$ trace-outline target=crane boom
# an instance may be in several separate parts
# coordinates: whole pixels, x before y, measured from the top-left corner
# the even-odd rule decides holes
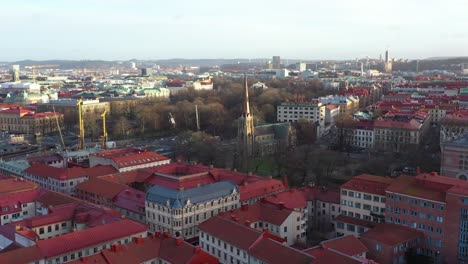
[[[36,69],[45,68],[55,68],[60,66],[58,65],[30,65],[32,66],[27,66],[24,68],[28,68],[32,69],[32,82],[35,83],[36,81]]]

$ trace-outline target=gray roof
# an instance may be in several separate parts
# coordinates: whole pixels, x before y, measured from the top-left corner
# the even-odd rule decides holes
[[[154,186],[149,189],[146,195],[146,200],[148,201],[166,206],[169,201],[169,207],[174,208],[181,208],[186,204],[188,200],[193,204],[212,200],[227,196],[232,194],[235,189],[237,193],[236,185],[228,181],[221,181],[211,184],[205,185],[203,186],[185,190],[175,190],[160,186]]]
[[[283,123],[277,123],[265,124],[257,125],[255,128],[255,135],[258,136],[270,134],[274,134],[276,140],[277,139],[287,139],[290,131],[291,125],[288,121]]]

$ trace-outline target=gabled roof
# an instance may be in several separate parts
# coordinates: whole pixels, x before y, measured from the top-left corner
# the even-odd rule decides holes
[[[4,179],[0,180],[0,194],[4,194],[11,193],[19,192],[36,189],[38,186],[37,184],[27,180],[25,180],[22,178],[10,178],[8,179]]]
[[[228,219],[235,219],[236,222],[243,223],[252,223],[261,221],[270,223],[274,225],[281,226],[292,213],[293,211],[276,205],[261,203],[256,203],[251,205],[245,204],[241,206],[241,208],[224,213],[219,215],[222,217]]]
[[[0,209],[1,207],[0,215],[10,214],[20,212],[22,211],[22,204],[34,202],[39,196],[47,191],[40,189],[34,189],[26,191],[0,195]]]
[[[137,166],[142,164],[153,163],[158,161],[169,160],[169,158],[154,152],[132,148],[124,148],[122,149],[117,149],[109,150],[91,154],[90,157],[91,159],[93,156],[111,160],[115,163],[118,168],[123,168]]]
[[[116,196],[115,196],[113,204],[116,207],[121,208],[140,214],[145,214],[145,193],[139,190],[131,188],[129,188],[122,191]]]
[[[337,238],[328,240],[321,242],[321,246],[325,249],[333,249],[342,253],[350,256],[354,256],[362,254],[368,252],[368,248],[358,239],[353,235],[349,235],[347,236],[339,237]]]
[[[68,252],[77,250],[120,238],[144,232],[146,232],[147,226],[131,220],[125,219],[120,221],[110,223],[82,230],[81,230],[44,240],[37,241],[37,246],[44,257],[49,258],[63,254]]]
[[[58,168],[39,163],[34,163],[28,168],[24,171],[25,173],[40,177],[49,178],[47,177],[54,178],[59,180],[63,180],[72,179],[86,177],[87,175],[85,169],[80,167],[66,168]]]
[[[252,256],[267,263],[311,263],[312,257],[304,253],[277,242],[280,238],[270,234],[266,231],[262,233],[243,224],[238,223],[219,216],[214,216],[199,225],[200,230],[238,248],[246,251]]]
[[[301,263],[306,264],[313,263],[313,257],[291,247],[286,246],[276,241],[269,239],[263,239],[255,245],[249,252],[250,255],[266,263],[273,264],[279,264],[290,263],[299,264]]]
[[[106,249],[97,254],[85,257],[68,263],[72,264],[87,263],[123,264],[134,263],[141,263],[148,262],[154,259],[161,259],[169,263],[178,264],[184,264],[188,263],[195,264],[218,264],[218,259],[210,255],[201,249],[179,239],[157,233],[157,234],[140,240],[136,240],[127,244],[121,245],[114,244],[110,250]]]
[[[378,225],[372,229],[369,230],[359,235],[363,239],[367,239],[379,242],[386,245],[391,246],[399,245],[403,243],[414,239],[423,237],[423,232],[419,231],[419,230],[408,227],[402,225],[398,225],[390,223],[384,223]]]
[[[0,253],[0,263],[32,263],[40,260],[44,258],[41,252],[37,246],[32,246],[30,247],[20,248],[13,250],[8,251],[4,253]]]
[[[112,200],[121,192],[126,189],[131,188],[126,185],[110,181],[100,178],[94,178],[83,182],[75,186],[76,191],[79,192],[79,191],[94,194],[97,196]]]
[[[240,202],[245,201],[254,198],[264,196],[268,194],[276,192],[287,189],[287,185],[285,185],[282,181],[275,179],[265,179],[249,183],[245,183],[239,186],[240,198]]]

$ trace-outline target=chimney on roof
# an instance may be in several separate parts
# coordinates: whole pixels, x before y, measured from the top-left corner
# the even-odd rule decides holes
[[[143,238],[141,237],[135,237],[134,240],[136,244],[142,244],[143,242]]]
[[[248,219],[247,221],[246,219],[245,224],[247,227],[250,227],[251,223]]]
[[[81,257],[80,258],[80,262],[83,263],[87,263],[87,257],[83,256]]]
[[[213,164],[210,164],[209,168],[211,169],[214,168]]]
[[[164,231],[163,233],[163,237],[168,238],[169,236],[169,235],[168,231]]]
[[[176,240],[176,246],[180,246],[183,242],[183,238],[182,237],[178,237]]]
[[[160,237],[161,235],[161,231],[159,231],[155,232],[156,233],[152,236],[156,237]]]
[[[278,205],[280,210],[283,210],[285,207],[284,202],[279,202]]]
[[[416,170],[417,175],[419,175],[421,172],[419,165],[418,167],[417,165]]]
[[[237,169],[235,168],[232,170],[235,172],[237,172]]]
[[[247,204],[242,204],[241,206],[241,210],[244,211],[248,211],[249,207],[249,205]]]
[[[439,173],[435,172],[430,173],[433,175],[431,176],[438,176],[438,174]]]
[[[248,174],[249,176],[252,175],[252,172],[249,171]]]
[[[195,246],[194,248],[194,252],[195,254],[199,254],[201,251],[201,250],[200,246]]]
[[[111,247],[111,251],[114,252],[120,252],[121,250],[121,245],[119,244],[112,244]]]
[[[269,229],[267,228],[263,228],[263,232],[264,234],[268,234],[269,233]]]

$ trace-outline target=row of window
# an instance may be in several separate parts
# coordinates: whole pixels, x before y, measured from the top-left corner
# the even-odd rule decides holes
[[[356,232],[356,229],[359,234],[360,234],[365,232],[365,228],[360,226],[355,227],[357,226],[351,224],[347,224],[342,222],[337,222],[337,229],[347,230],[348,231],[352,232]]]
[[[435,228],[432,226],[420,223],[414,222],[409,221],[405,219],[396,218],[394,218],[390,216],[388,218],[387,216],[386,222],[404,225],[410,227],[424,231],[426,231],[432,233],[442,234],[443,233],[442,228],[439,227]]]
[[[194,210],[200,210],[200,209],[212,207],[216,205],[222,205],[225,203],[236,201],[238,199],[238,195],[234,195],[234,196],[222,198],[201,204],[191,205],[193,206],[187,206],[186,208],[182,209],[171,209],[166,206],[150,202],[146,202],[146,207],[159,210],[160,211],[167,212],[176,215],[180,215],[180,214],[192,212],[192,208]]]
[[[426,208],[437,209],[440,211],[444,210],[444,206],[445,205],[418,199],[411,198],[404,196],[396,195],[392,194],[388,194],[387,197],[388,200],[393,200],[397,202],[402,202],[408,204],[409,204]]]
[[[386,201],[385,197],[375,196],[377,195],[371,195],[363,192],[362,197],[365,200],[383,203],[387,202]],[[361,198],[361,193],[359,192],[354,191],[342,190],[341,193],[342,196],[346,196],[354,198]],[[357,187],[356,185],[355,187]]]

